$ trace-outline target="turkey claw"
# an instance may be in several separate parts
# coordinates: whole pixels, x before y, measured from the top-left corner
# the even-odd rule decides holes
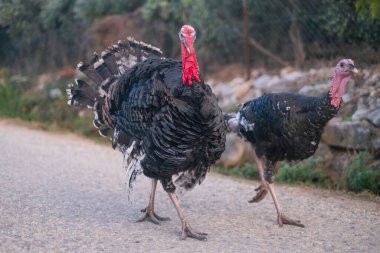
[[[206,233],[191,231],[191,228],[188,226],[187,226],[183,229],[182,233],[181,240],[186,240],[187,237],[193,238],[199,240],[203,240],[203,241],[207,240],[207,233]]]
[[[158,215],[153,211],[148,210],[148,208],[145,208],[140,211],[145,213],[145,214],[142,218],[136,221],[137,222],[149,221],[157,225],[161,224],[160,223],[160,221],[167,221],[171,219],[168,217],[162,217]]]
[[[261,185],[254,190],[257,191],[258,191],[256,195],[252,199],[248,201],[250,203],[259,202],[264,199],[267,194],[267,188],[262,185]]]
[[[301,227],[305,227],[301,222],[300,220],[294,220],[286,217],[286,216],[282,214],[278,216],[278,223],[281,228],[283,225],[284,224],[296,226]]]

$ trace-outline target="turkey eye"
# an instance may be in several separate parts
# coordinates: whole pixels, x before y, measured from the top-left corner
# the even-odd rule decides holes
[[[344,64],[342,63],[341,62],[340,67],[344,67]]]
[[[180,32],[179,35],[180,40],[184,40],[184,36],[182,32]]]

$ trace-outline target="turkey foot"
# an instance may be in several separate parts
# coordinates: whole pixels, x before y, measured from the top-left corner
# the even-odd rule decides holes
[[[268,192],[266,187],[262,184],[260,186],[255,189],[255,191],[257,191],[256,197],[255,195],[251,200],[247,201],[250,203],[259,202],[264,199],[267,193]]]
[[[136,221],[137,222],[149,221],[155,224],[159,225],[160,223],[160,221],[167,221],[171,219],[168,217],[162,217],[158,215],[154,212],[153,208],[152,208],[148,205],[149,206],[145,208],[140,211],[145,213],[145,214],[142,218]]]
[[[207,240],[207,234],[205,233],[192,231],[192,230],[184,214],[184,212],[177,197],[175,193],[168,192],[169,197],[171,200],[177,211],[177,212],[182,224],[182,232],[181,239],[184,240],[188,237],[200,240]]]
[[[284,226],[282,225],[284,224],[296,226],[301,227],[305,227],[301,222],[300,220],[294,220],[286,217],[286,216],[282,214],[278,216],[278,222],[280,227]]]
[[[181,238],[182,240],[186,240],[187,237],[193,238],[199,240],[207,240],[207,233],[198,232],[192,231],[191,227],[188,225],[187,221],[183,221],[184,225],[182,229],[182,233]]]
[[[171,219],[167,217],[161,217],[157,215],[154,211],[154,204],[155,194],[157,183],[157,179],[152,179],[151,192],[148,205],[147,207],[141,210],[141,212],[144,212],[145,214],[142,218],[136,221],[137,222],[150,221],[155,224],[159,225],[160,223],[160,221],[166,221]]]

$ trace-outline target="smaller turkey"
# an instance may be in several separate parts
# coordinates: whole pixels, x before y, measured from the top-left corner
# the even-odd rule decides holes
[[[78,68],[99,87],[95,90],[83,80],[78,80],[68,88],[68,105],[92,109],[95,115],[94,126],[98,128],[101,135],[111,138],[113,147],[119,149],[124,155],[128,177],[128,184],[131,190],[138,175],[142,173],[152,180],[151,193],[147,207],[141,211],[146,214],[139,221],[147,220],[157,224],[169,218],[158,216],[155,211],[155,195],[157,182],[160,181],[176,209],[182,223],[182,239],[189,237],[201,240],[207,240],[207,234],[193,231],[185,216],[177,195],[190,190],[203,181],[212,164],[219,158],[224,150],[226,127],[223,114],[211,89],[199,76],[199,69],[194,48],[196,33],[193,27],[185,24],[179,32],[182,54],[182,61],[163,58],[160,50],[144,43],[129,39],[110,47],[102,53],[101,57],[95,56],[91,64],[79,63]]]
[[[332,85],[329,91],[325,96],[319,97],[304,96],[304,95],[292,93],[280,93],[266,94],[258,98],[245,103],[238,113],[225,114],[225,119],[229,129],[233,131],[251,143],[254,147],[254,157],[256,161],[261,181],[261,185],[255,189],[257,193],[249,203],[258,202],[265,198],[268,191],[270,192],[278,214],[278,222],[280,226],[286,224],[303,227],[305,226],[298,220],[294,220],[285,216],[278,200],[274,185],[274,181],[277,170],[277,162],[285,160],[292,161],[305,159],[314,154],[319,144],[324,127],[328,121],[336,115],[340,107],[342,97],[345,92],[347,83],[353,73],[357,72],[354,63],[351,59],[342,59],[336,66],[334,75],[332,79]]]

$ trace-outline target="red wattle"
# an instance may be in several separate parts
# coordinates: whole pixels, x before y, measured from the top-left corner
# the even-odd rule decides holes
[[[190,51],[190,55],[185,47],[182,43],[182,71],[183,69],[182,80],[183,84],[187,84],[186,83],[190,86],[194,85],[193,84],[193,79],[197,82],[201,82],[200,78],[199,77],[199,70],[198,63],[197,61],[195,52],[193,48],[193,43],[189,41],[187,43],[189,47]]]

